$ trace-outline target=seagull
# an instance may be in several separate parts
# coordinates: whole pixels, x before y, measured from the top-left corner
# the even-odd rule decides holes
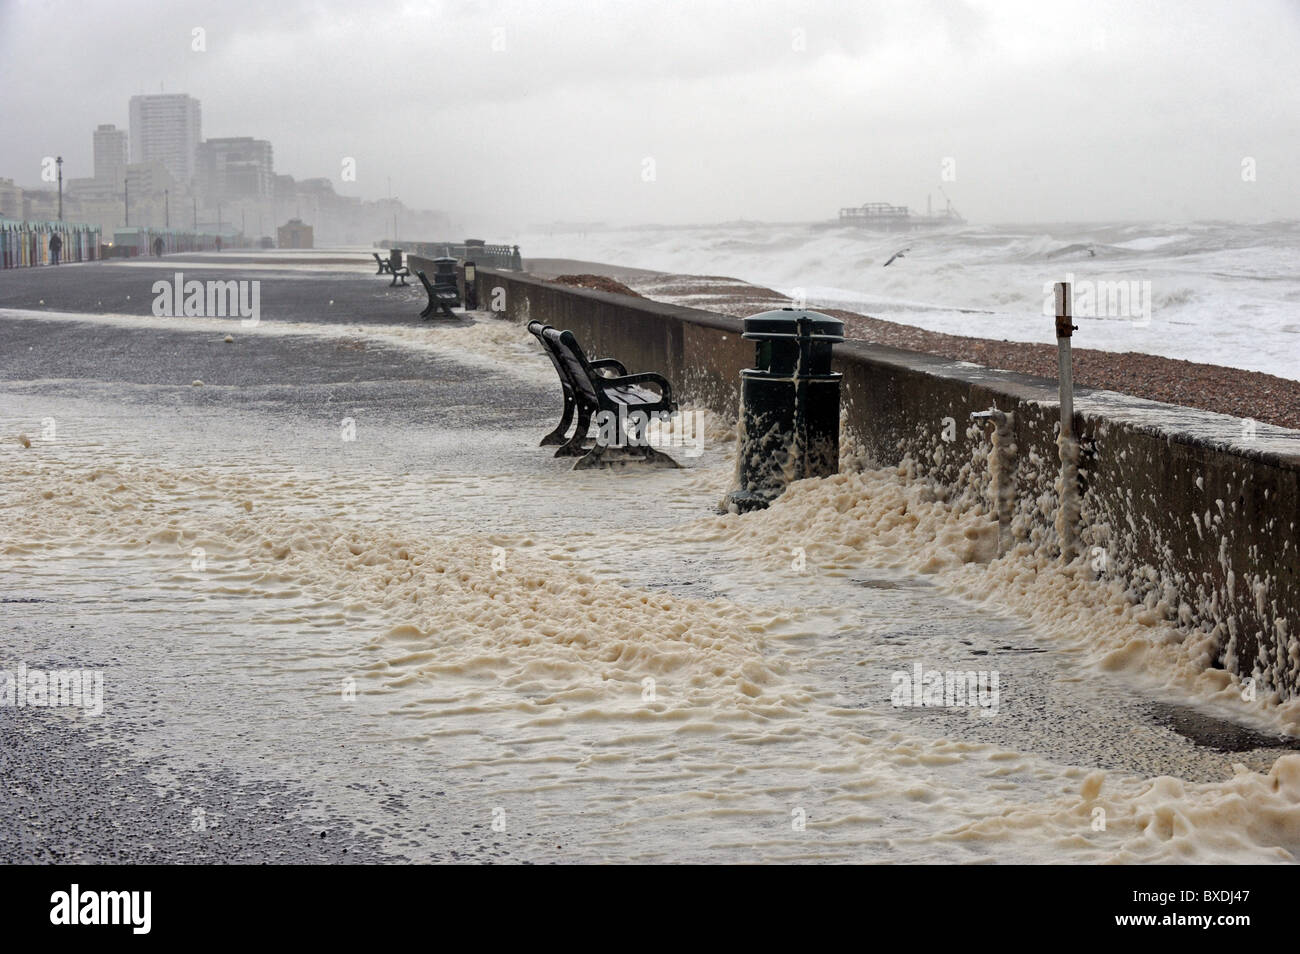
[[[904,257],[905,253],[911,250],[911,246],[897,252],[886,261],[882,267],[887,267],[897,259]]]

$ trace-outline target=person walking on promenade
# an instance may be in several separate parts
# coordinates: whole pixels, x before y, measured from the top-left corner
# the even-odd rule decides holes
[[[161,236],[155,238],[153,245],[153,250],[156,257],[162,257],[164,248],[164,241]]]
[[[62,247],[62,239],[59,233],[55,232],[51,234],[49,241],[49,247],[51,263],[56,266],[60,263],[60,255]]]

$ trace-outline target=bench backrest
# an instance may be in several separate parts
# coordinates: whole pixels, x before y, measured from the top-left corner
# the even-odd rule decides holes
[[[573,393],[574,387],[570,374],[560,359],[556,347],[543,332],[551,328],[534,319],[528,323],[527,330],[535,336],[541,344],[545,353],[551,361],[560,379],[563,388],[566,392]]]
[[[575,388],[594,403],[600,403],[594,382],[596,376],[572,331],[561,331],[547,326],[543,331],[544,336],[553,344],[556,356],[567,371]]]

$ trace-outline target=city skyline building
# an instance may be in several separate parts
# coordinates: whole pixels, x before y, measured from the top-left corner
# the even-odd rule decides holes
[[[188,184],[195,180],[198,149],[201,139],[201,109],[199,100],[186,94],[150,94],[131,96],[129,104],[130,160],[137,164],[156,160],[162,162],[177,183]]]
[[[273,166],[273,150],[270,141],[249,137],[224,137],[204,140],[198,148],[198,183],[201,191],[208,201],[225,201],[241,199],[267,199],[274,194],[275,176]]]
[[[93,134],[93,148],[94,178],[102,183],[111,183],[119,187],[123,181],[129,161],[129,139],[127,130],[117,128],[116,124],[99,124]]]

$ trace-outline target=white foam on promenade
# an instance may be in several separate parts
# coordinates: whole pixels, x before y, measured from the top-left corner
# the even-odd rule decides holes
[[[538,448],[532,429],[475,434],[414,423],[339,445],[334,422],[279,424],[246,409],[154,407],[113,386],[89,381],[83,394],[0,387],[0,590],[64,602],[64,613],[112,642],[105,704],[169,705],[145,741],[183,758],[303,775],[340,802],[375,814],[375,765],[398,787],[445,786],[468,818],[503,805],[517,828],[548,833],[529,858],[603,860],[1293,861],[1300,856],[1300,756],[1225,755],[1200,749],[1135,717],[1135,700],[1175,700],[1262,730],[1296,733],[1300,702],[1244,701],[1237,678],[1209,667],[1209,637],[1181,634],[1159,614],[1022,541],[1000,556],[997,525],[987,511],[948,505],[908,468],[866,469],[847,440],[843,474],[794,484],[769,510],[740,517],[710,510],[729,485],[735,456],[728,423],[710,416],[705,457],[684,471],[573,472]],[[304,336],[436,353],[452,361],[555,388],[554,371],[520,325],[483,316],[473,326],[263,323],[246,331],[234,320],[1,310],[0,317],[186,332],[196,347],[225,347],[222,337]],[[1003,657],[1003,713],[996,719],[891,707],[890,674],[914,663],[971,670],[1007,646],[1027,654]],[[14,438],[49,414],[59,421],[59,439],[24,447]],[[403,846],[417,857],[438,847],[412,831]],[[416,466],[392,466],[393,447],[415,451]],[[345,706],[338,690],[351,678],[357,697]]]
[[[0,500],[0,582],[20,593],[83,593],[93,608],[114,591],[147,601],[112,600],[102,611],[131,637],[122,650],[150,660],[140,693],[184,684],[189,702],[159,733],[181,735],[189,718],[203,733],[171,748],[283,764],[344,792],[370,784],[377,763],[394,779],[452,776],[468,810],[503,804],[518,823],[546,831],[588,826],[568,858],[707,858],[1080,861],[1277,861],[1300,855],[1300,755],[1233,773],[1228,758],[1175,747],[1162,756],[1208,782],[1149,777],[1045,756],[1071,707],[1129,681],[1275,728],[1295,724],[1295,706],[1244,705],[1227,673],[1204,670],[1201,647],[1130,607],[1116,594],[1021,547],[1000,558],[988,515],[953,512],[903,469],[855,471],[795,484],[770,510],[741,517],[707,513],[729,482],[732,448],[713,445],[700,469],[623,475],[573,472],[448,474],[374,471],[359,454],[335,470],[302,469],[280,451],[231,453],[227,444],[159,430],[155,420],[72,414],[68,437],[49,445],[0,442],[7,491]],[[1047,653],[1003,685],[1008,712],[1045,682],[1062,704],[1015,715],[1015,741],[991,741],[957,715],[926,723],[888,705],[889,673],[915,659],[973,668],[960,647],[1010,640],[1041,645]],[[356,679],[356,709],[337,701],[342,678]],[[215,665],[231,677],[210,688],[194,672]],[[24,394],[19,406],[30,415],[48,399]],[[792,548],[804,550],[808,569],[791,573]],[[365,754],[329,741],[366,737]],[[1106,831],[1093,831],[1094,809],[1106,810]],[[807,813],[806,831],[791,829],[795,810]],[[1139,734],[1128,744],[1164,746]]]

